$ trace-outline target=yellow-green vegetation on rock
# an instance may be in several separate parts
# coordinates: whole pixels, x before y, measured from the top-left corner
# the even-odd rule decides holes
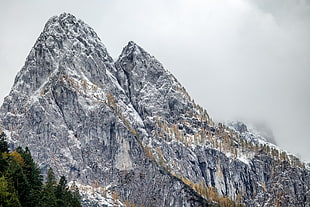
[[[198,182],[200,183],[195,183],[188,179],[184,177],[179,178],[187,185],[191,187],[194,190],[200,195],[206,199],[211,203],[213,203],[217,204],[222,207],[244,207],[244,206],[241,202],[241,198],[240,196],[236,196],[238,197],[237,201],[233,201],[233,200],[227,197],[219,196],[219,195],[214,187],[207,187],[203,181]]]

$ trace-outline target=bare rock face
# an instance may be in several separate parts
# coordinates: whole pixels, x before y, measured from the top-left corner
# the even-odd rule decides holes
[[[179,206],[202,206],[208,202],[180,181],[166,172],[154,162],[147,158],[142,145],[133,130],[140,130],[141,137],[148,135],[143,131],[143,123],[140,117],[133,107],[130,100],[113,75],[114,69],[113,61],[94,31],[84,23],[69,14],[62,14],[58,17],[53,17],[47,23],[42,33],[32,49],[23,68],[17,76],[12,90],[1,108],[1,124],[10,136],[15,146],[27,146],[31,149],[34,159],[41,164],[44,173],[50,165],[54,168],[57,175],[65,175],[71,180],[90,185],[97,182],[104,186],[113,185],[123,200],[130,200],[136,203],[147,205],[151,203],[160,206],[172,205]]]
[[[220,123],[214,123],[205,110],[195,103],[174,76],[164,69],[161,63],[134,42],[129,42],[115,63],[94,31],[86,24],[72,15],[64,13],[49,20],[27,58],[24,66],[17,76],[10,94],[5,99],[0,111],[0,125],[9,137],[12,148],[19,146],[29,147],[35,160],[41,165],[43,174],[49,167],[53,167],[57,176],[64,175],[82,185],[98,185],[117,192],[121,201],[129,201],[137,205],[154,206],[210,206],[217,205],[218,201],[206,195],[207,189],[215,188],[220,196],[224,196],[248,206],[310,206],[310,179],[309,168],[294,156],[287,153],[255,134],[251,134],[243,123],[230,128]]]
[[[193,105],[188,96],[184,95],[185,91],[181,85],[176,80],[174,76],[164,69],[161,63],[133,42],[129,42],[127,46],[123,50],[119,58],[115,64],[117,73],[115,74],[120,84],[130,99],[134,107],[143,119],[157,115],[168,119],[172,122],[180,117],[178,116],[193,108]]]

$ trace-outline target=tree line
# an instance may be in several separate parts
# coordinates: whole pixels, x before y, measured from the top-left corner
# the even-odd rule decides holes
[[[24,149],[20,147],[16,148],[14,151],[10,152],[5,133],[0,133],[0,207],[81,207],[79,190],[74,183],[69,189],[65,175],[60,177],[58,183],[52,168],[49,168],[45,183],[43,181],[43,177],[40,169],[33,159],[31,155],[30,151],[27,147]]]

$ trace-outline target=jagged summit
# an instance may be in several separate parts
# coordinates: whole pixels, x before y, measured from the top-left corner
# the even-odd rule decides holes
[[[82,194],[94,201],[105,200],[104,195],[96,196],[103,192],[114,196],[116,191],[121,201],[129,201],[137,205],[152,206],[215,206],[229,202],[243,203],[247,206],[309,206],[310,200],[310,173],[297,158],[264,141],[260,142],[256,134],[249,134],[250,130],[240,122],[232,129],[220,123],[213,123],[205,109],[194,102],[186,91],[171,73],[166,70],[158,60],[132,41],[127,44],[118,59],[114,62],[96,34],[88,25],[77,19],[73,15],[64,13],[49,20],[28,56],[24,66],[17,76],[13,87],[0,109],[0,125],[9,137],[12,150],[17,146],[28,147],[44,173],[51,165],[58,176],[65,175],[71,181],[75,180],[82,189],[93,189]],[[112,200],[108,205],[113,205]]]
[[[85,52],[88,56],[91,52],[95,52],[99,57],[103,57],[108,61],[112,62],[112,59],[109,55],[101,41],[94,30],[81,20],[77,19],[76,17],[71,14],[67,13],[63,13],[58,16],[55,16],[49,19],[45,26],[43,31],[39,38],[39,40],[43,37],[43,42],[46,41],[46,45],[48,48],[64,50],[74,50],[77,52]],[[67,40],[73,40],[71,41],[65,41]]]
[[[56,15],[50,18],[46,23],[44,27],[43,32],[50,33],[59,33],[63,31],[70,32],[72,32],[72,29],[75,28],[74,30],[76,30],[79,28],[84,27],[88,27],[83,21],[79,20],[73,15],[69,13],[65,13],[65,12],[59,15]]]
[[[53,36],[66,36],[66,37],[71,39],[81,37],[88,39],[93,39],[95,42],[96,40],[100,41],[100,39],[97,35],[95,31],[89,26],[81,20],[76,18],[75,16],[69,13],[63,13],[58,16],[54,16],[49,19],[45,25],[42,34],[45,34]]]
[[[116,61],[115,65],[117,73],[115,74],[120,84],[124,89],[131,100],[135,108],[141,116],[153,116],[156,114],[163,116],[172,118],[180,115],[193,107],[192,103],[185,90],[175,78],[174,76],[167,71],[159,61],[133,42],[129,42],[127,46],[123,50],[120,58]]]
[[[30,52],[22,69],[16,77],[13,88],[13,91],[20,92],[22,96],[28,96],[39,92],[44,86],[49,80],[61,74],[69,74],[76,77],[76,76],[85,77],[98,84],[103,84],[103,80],[102,76],[106,74],[105,70],[112,70],[112,66],[113,60],[100,40],[94,30],[82,21],[67,13],[60,14],[62,15],[51,17],[46,24],[43,31],[40,35]]]
[[[144,49],[134,42],[133,41],[129,41],[127,45],[124,47],[118,60],[124,59],[125,58],[131,61],[132,62],[140,62],[144,60],[142,59],[146,59],[150,58],[150,54],[145,51]]]

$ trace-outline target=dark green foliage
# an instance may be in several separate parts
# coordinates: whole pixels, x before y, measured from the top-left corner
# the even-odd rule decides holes
[[[57,206],[59,207],[66,206],[79,207],[81,206],[80,201],[80,197],[78,189],[76,185],[74,183],[73,187],[72,185],[73,189],[71,192],[68,188],[67,183],[65,176],[61,176],[59,183],[56,188],[55,194],[57,199]]]
[[[48,172],[47,179],[46,183],[43,189],[43,194],[42,198],[40,202],[40,206],[45,206],[66,207],[64,206],[73,207],[79,207],[81,206],[80,201],[80,197],[78,189],[75,184],[72,186],[73,190],[71,191],[69,190],[65,176],[61,176],[60,181],[59,179],[58,185],[56,182],[55,175],[51,167]]]
[[[68,190],[66,178],[63,176],[61,176],[59,183],[56,187],[55,192],[55,196],[56,196],[58,200],[66,200],[66,195],[67,197],[66,193]]]
[[[52,207],[56,207],[57,206],[56,203],[57,200],[56,199],[55,193],[56,185],[56,180],[55,175],[51,167],[48,171],[48,176],[47,174],[46,182],[43,188],[42,195],[40,202],[40,206],[44,206],[48,207],[48,206]]]
[[[0,155],[0,175],[4,175],[3,174],[6,170],[8,166],[8,163],[6,159],[4,158],[3,157],[1,152]]]
[[[40,198],[39,196],[42,189],[42,175],[40,174],[40,170],[39,168],[33,160],[30,151],[27,146],[24,151],[23,149],[19,147],[15,150],[19,153],[20,153],[23,159],[25,164],[23,167],[23,171],[28,181],[30,186],[29,191],[27,198],[28,198],[23,205],[24,206],[35,206],[37,202],[38,202]]]
[[[67,179],[63,176],[61,177],[59,183],[56,182],[56,178],[52,168],[49,169],[45,185],[42,181],[43,179],[39,168],[32,158],[30,151],[27,147],[25,149],[19,147],[13,152],[9,153],[8,145],[5,139],[6,135],[2,132],[0,135],[0,151],[1,149],[0,158],[0,207],[80,207],[80,197],[78,189],[75,183],[72,187],[72,191],[70,191],[67,185]]]
[[[16,191],[10,191],[7,180],[6,179],[3,175],[1,178],[0,176],[0,206],[3,207],[21,207],[21,205],[17,196],[15,192]]]
[[[55,191],[56,183],[47,181],[47,182],[44,186],[42,192],[41,198],[39,202],[39,206],[45,207],[43,206],[50,207],[55,207],[58,205],[56,204],[57,200],[55,195]],[[55,175],[54,178],[55,180]],[[54,173],[53,174],[54,176]]]
[[[79,207],[81,206],[80,202],[81,198],[78,187],[77,187],[75,183],[73,183],[73,185],[71,187],[71,191],[72,197],[70,199],[72,200],[70,201],[73,207]]]
[[[55,188],[56,184],[56,178],[52,168],[49,168],[46,182],[46,186],[51,188]]]
[[[8,162],[3,158],[2,153],[7,153],[9,152],[8,148],[8,144],[5,139],[6,137],[5,133],[3,132],[1,132],[0,135],[0,175],[2,175],[4,171],[5,171],[8,166]]]
[[[6,137],[5,133],[3,132],[1,132],[0,137],[0,151],[1,153],[8,152],[9,152],[8,145],[8,144],[5,139]]]
[[[27,197],[29,196],[30,186],[28,181],[24,173],[22,168],[14,159],[10,158],[11,159],[10,162],[7,172],[6,176],[10,179],[7,180],[12,184],[13,184],[14,188],[17,192],[17,195],[21,204],[28,202],[27,201]]]

